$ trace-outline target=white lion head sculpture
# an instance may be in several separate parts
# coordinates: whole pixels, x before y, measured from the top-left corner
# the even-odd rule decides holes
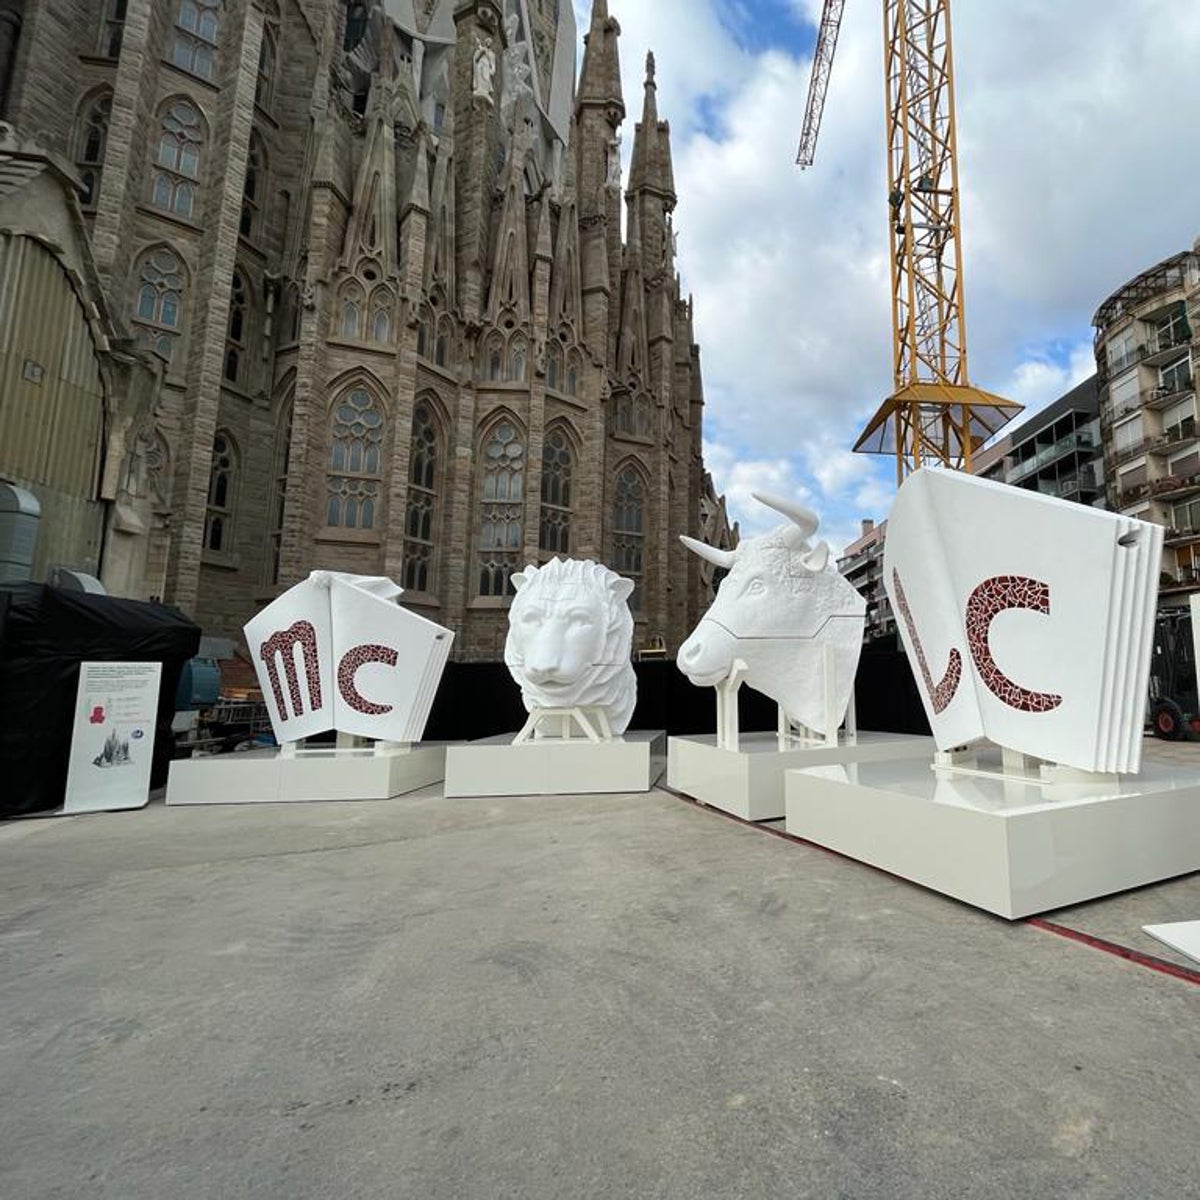
[[[531,565],[512,579],[517,592],[510,611],[510,627],[505,649],[505,662],[522,691],[525,709],[594,706],[606,708],[613,733],[619,735],[627,729],[636,701],[636,679],[631,660],[634,621],[627,601],[635,585],[594,561],[555,559],[541,568]]]

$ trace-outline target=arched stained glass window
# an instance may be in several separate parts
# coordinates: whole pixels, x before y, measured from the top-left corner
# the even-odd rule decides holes
[[[350,284],[343,290],[341,298],[340,327],[341,337],[356,340],[361,337],[361,324],[365,298],[362,290],[357,284]]]
[[[391,322],[392,297],[390,292],[381,288],[372,295],[371,339],[377,343],[385,344],[391,341],[392,321]]]
[[[635,431],[638,436],[649,438],[654,436],[654,411],[653,404],[649,397],[643,394],[638,397],[635,404]]]
[[[85,189],[81,202],[84,209],[93,209],[98,203],[101,177],[107,149],[107,142],[112,104],[111,96],[105,95],[94,100],[86,109],[78,139],[79,151],[77,162],[80,177]]]
[[[100,56],[111,59],[119,59],[126,16],[127,0],[104,0],[103,18],[100,37]]]
[[[137,270],[138,289],[134,305],[133,319],[138,344],[154,351],[170,362],[173,355],[175,343],[181,329],[184,282],[183,270],[176,255],[168,249],[162,248],[146,253],[139,262]]]
[[[240,382],[244,363],[246,344],[247,304],[247,292],[245,280],[240,272],[235,272],[232,280],[229,317],[224,368],[224,378],[229,382],[236,384]]]
[[[220,0],[180,0],[172,49],[172,63],[181,69],[208,81],[212,81],[216,73],[216,59],[219,36],[219,12]]]
[[[327,503],[327,524],[333,528],[372,530],[377,528],[380,515],[384,441],[386,429],[384,416],[372,395],[363,388],[355,388],[346,394],[335,406],[332,418]]]
[[[360,43],[365,35],[369,19],[368,6],[364,3],[353,0],[348,7],[344,37],[343,48],[344,52],[350,52]]]
[[[275,40],[270,28],[264,30],[260,50],[256,86],[255,101],[257,105],[266,110],[270,110],[273,93],[276,57]]]
[[[543,447],[539,548],[548,555],[569,554],[571,547],[574,457],[570,441],[562,428],[554,428],[548,434]]]
[[[201,149],[203,141],[203,128],[199,110],[187,99],[177,99],[169,104],[162,116],[151,182],[151,202],[155,207],[189,219],[194,216],[197,185],[200,175]]]
[[[283,406],[276,436],[273,459],[274,464],[271,509],[271,531],[269,537],[269,548],[267,581],[272,584],[278,583],[280,578],[281,552],[285,510],[287,481],[290,467],[291,445],[294,406],[292,400],[288,399]]]
[[[214,439],[203,544],[206,550],[216,553],[228,553],[232,545],[234,494],[236,480],[237,458],[236,448],[230,434],[219,430]]]
[[[509,379],[515,382],[523,382],[526,376],[527,350],[525,341],[520,338],[514,338],[510,348],[510,360]]]
[[[520,566],[523,543],[524,481],[526,465],[526,449],[523,436],[513,421],[505,419],[497,423],[486,436],[483,442],[478,574],[480,596],[504,596],[514,594],[510,579]]]
[[[262,141],[257,133],[252,133],[243,188],[243,197],[239,228],[240,235],[249,240],[256,240],[261,230],[261,216],[262,202],[266,192],[266,156]]]
[[[433,579],[437,506],[438,460],[438,429],[429,404],[421,400],[416,406],[413,420],[404,550],[403,587],[420,592],[433,591]]]
[[[646,534],[646,490],[643,477],[634,466],[628,466],[617,476],[613,516],[613,540],[614,552],[613,569],[635,583],[635,590],[630,599],[630,606],[635,612],[642,609],[642,591]]]

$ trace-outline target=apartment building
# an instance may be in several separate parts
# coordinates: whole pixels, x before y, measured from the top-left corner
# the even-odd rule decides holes
[[[1194,331],[1200,299],[1200,259],[1195,249],[1171,257],[1126,283],[1102,304],[1093,318],[1109,507],[1126,514],[1166,525],[1167,531],[1160,596],[1164,604],[1185,604],[1190,592],[1200,590],[1200,437],[1197,433],[1194,360],[1198,352]]]

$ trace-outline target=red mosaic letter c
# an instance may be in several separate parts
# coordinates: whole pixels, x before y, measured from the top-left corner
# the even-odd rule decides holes
[[[1014,609],[1031,611],[1044,615],[1050,614],[1050,590],[1047,584],[1030,578],[1014,576],[1000,576],[988,580],[975,589],[968,602],[966,615],[968,641],[975,666],[986,687],[1007,706],[1021,712],[1044,713],[1057,709],[1064,701],[1061,696],[1033,691],[1022,687],[1007,677],[998,667],[990,650],[990,630],[992,622],[1000,613]]]
[[[380,716],[393,712],[393,706],[376,704],[362,696],[356,685],[357,671],[367,663],[378,663],[395,668],[399,656],[396,650],[380,645],[368,644],[356,647],[345,654],[338,667],[338,687],[344,701],[355,711],[365,715]]]

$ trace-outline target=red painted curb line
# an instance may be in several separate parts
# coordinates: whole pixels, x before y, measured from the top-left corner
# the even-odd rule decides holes
[[[1200,971],[1179,965],[1055,923],[1038,916],[1008,923],[1014,924],[1021,923],[1084,945],[1142,967],[1194,985],[1200,985]],[[895,879],[910,886],[923,886],[886,870],[778,829],[744,819],[718,808],[696,800],[660,782],[657,789],[691,806],[788,842],[803,845]],[[955,903],[966,904],[953,897],[943,897]],[[999,920],[1005,920],[993,914],[985,914]],[[968,905],[978,912],[985,912]]]

